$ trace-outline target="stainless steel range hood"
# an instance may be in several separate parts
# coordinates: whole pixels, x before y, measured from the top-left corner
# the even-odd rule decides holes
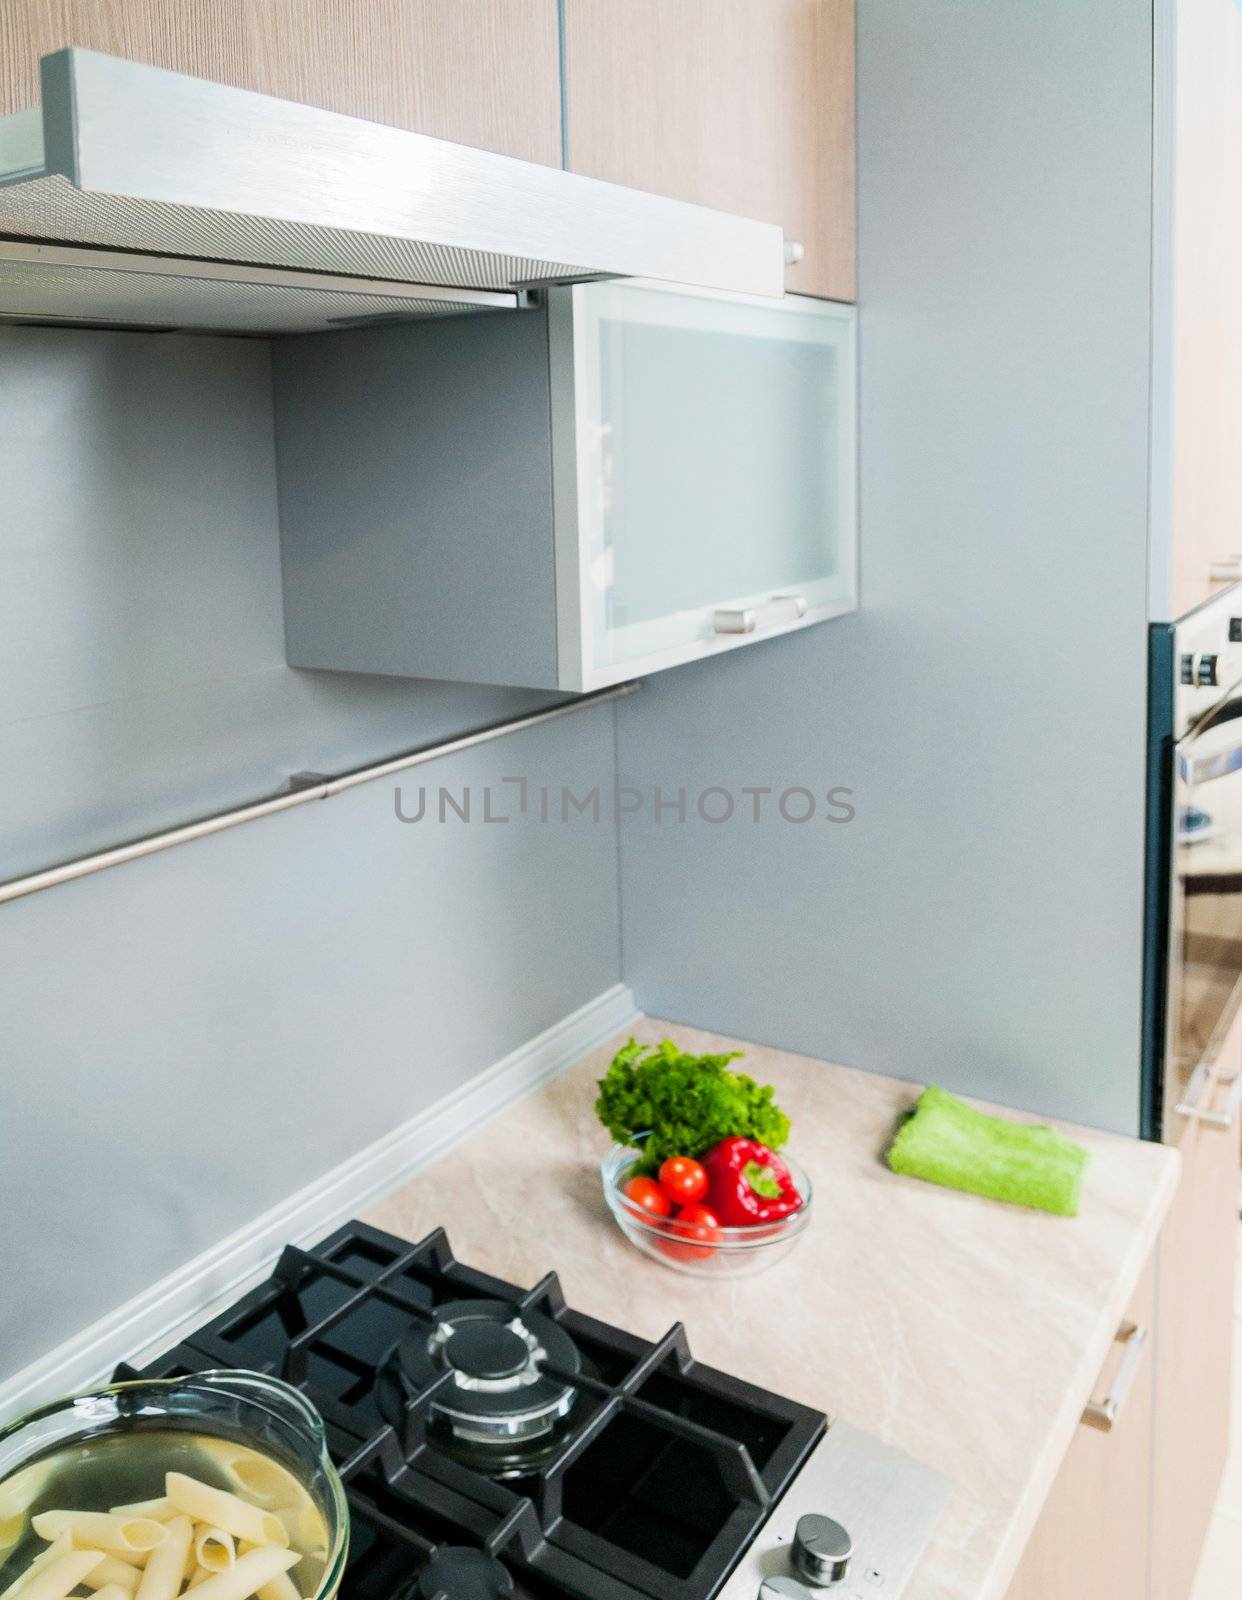
[[[0,256],[0,315],[51,319],[113,321],[157,324],[220,327],[242,313],[240,280],[255,284],[239,326],[264,331],[264,295],[272,308],[270,331],[356,319],[336,300],[322,302],[308,325],[291,312],[291,294],[360,294],[359,317],[515,306],[517,289],[535,283],[602,276],[641,276],[695,286],[779,296],[783,290],[783,236],[779,228],[421,135],[83,50],[69,48],[42,60],[42,107],[0,121],[0,235],[74,248],[73,255]],[[186,271],[186,262],[262,267],[259,276]],[[157,294],[160,258],[175,258]],[[92,281],[92,264],[110,276]]]

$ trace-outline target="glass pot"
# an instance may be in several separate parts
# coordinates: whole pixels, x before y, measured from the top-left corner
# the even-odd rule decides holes
[[[216,1370],[185,1377],[119,1383],[42,1406],[0,1429],[0,1591],[4,1590],[44,1546],[29,1527],[30,1518],[47,1509],[107,1509],[108,1505],[162,1496],[164,1467],[196,1474],[196,1462],[204,1462],[211,1481],[282,1516],[290,1530],[292,1546],[308,1552],[289,1576],[307,1600],[330,1600],[338,1594],[348,1552],[349,1513],[343,1487],[327,1452],[325,1428],[317,1411],[298,1390],[280,1380],[253,1372]],[[174,1434],[185,1435],[185,1462],[172,1458],[180,1453]],[[84,1503],[67,1498],[80,1485]]]

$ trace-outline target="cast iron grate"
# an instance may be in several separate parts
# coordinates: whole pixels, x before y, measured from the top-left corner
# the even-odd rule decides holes
[[[330,1451],[346,1487],[352,1515],[351,1555],[342,1593],[349,1600],[403,1600],[432,1556],[445,1545],[474,1546],[500,1559],[528,1600],[711,1600],[825,1429],[825,1416],[694,1361],[680,1323],[654,1344],[567,1308],[554,1273],[526,1291],[457,1262],[442,1229],[415,1245],[354,1221],[311,1250],[286,1247],[270,1279],[142,1371],[123,1366],[117,1378],[182,1375],[214,1367],[243,1367],[280,1376],[305,1392],[326,1419]],[[419,1323],[433,1329],[435,1307],[468,1298],[497,1299],[551,1318],[572,1338],[584,1362],[581,1372],[543,1367],[576,1391],[568,1429],[550,1458],[524,1476],[498,1481],[443,1450],[427,1425],[429,1403],[449,1375],[399,1400],[399,1420],[386,1421],[377,1402],[377,1379],[401,1337]]]

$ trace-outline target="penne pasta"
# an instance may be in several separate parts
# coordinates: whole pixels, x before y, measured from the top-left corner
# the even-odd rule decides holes
[[[208,1570],[197,1566],[191,1577],[186,1589],[186,1593],[196,1588],[209,1578],[215,1575]]]
[[[129,1600],[129,1591],[116,1584],[106,1584],[95,1592],[95,1600]]]
[[[84,1577],[83,1582],[88,1588],[99,1589],[108,1586],[120,1588],[131,1595],[136,1591],[141,1575],[140,1569],[116,1554],[108,1553],[98,1565]]]
[[[290,1536],[278,1518],[226,1491],[213,1488],[184,1474],[171,1472],[166,1475],[166,1493],[178,1508],[193,1519],[224,1530],[238,1538],[260,1545],[272,1545],[287,1548]]]
[[[226,1463],[226,1469],[241,1493],[263,1505],[271,1506],[288,1501],[301,1487],[291,1473],[276,1463],[256,1455],[244,1454],[235,1456]]]
[[[234,1564],[237,1553],[233,1536],[222,1528],[197,1524],[194,1538],[194,1553],[197,1564],[213,1572],[225,1571]]]
[[[152,1519],[115,1517],[108,1513],[55,1510],[38,1514],[31,1519],[31,1526],[40,1537],[53,1540],[66,1531],[77,1548],[91,1548],[99,1551],[135,1554],[151,1551],[166,1538],[166,1526]]]
[[[163,1523],[178,1514],[177,1509],[165,1495],[156,1498],[110,1507],[110,1514],[127,1518],[149,1518]]]
[[[256,1592],[257,1600],[302,1600],[301,1593],[288,1574],[285,1573],[260,1587]]]
[[[306,1495],[300,1503],[286,1504],[274,1508],[271,1514],[277,1518],[284,1527],[290,1543],[300,1542],[313,1542],[316,1537],[322,1537],[323,1526],[322,1517],[313,1501]]]
[[[71,1551],[73,1547],[67,1535],[63,1535],[51,1544],[31,1561],[22,1573],[0,1595],[0,1600],[12,1600],[32,1576],[54,1560]]]
[[[214,1574],[194,1588],[199,1600],[247,1600],[299,1562],[301,1557],[295,1552],[273,1546],[268,1546],[248,1552],[238,1559],[228,1571]]]
[[[273,1510],[307,1498],[305,1486],[291,1471],[270,1457],[226,1439],[207,1439],[200,1442],[200,1447],[229,1479],[232,1487],[241,1498]]]
[[[21,1583],[18,1593],[22,1600],[65,1600],[102,1558],[100,1551],[71,1549],[57,1556]]]
[[[151,1553],[136,1590],[135,1600],[172,1600],[179,1594],[183,1580],[188,1552],[193,1538],[193,1525],[189,1517],[184,1515],[174,1517],[164,1525],[168,1534],[164,1542]]]
[[[0,1519],[27,1512],[42,1493],[51,1472],[51,1465],[45,1461],[24,1467],[0,1486]]]

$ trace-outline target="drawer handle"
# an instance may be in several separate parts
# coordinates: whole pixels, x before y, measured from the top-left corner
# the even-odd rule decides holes
[[[1201,1063],[1192,1076],[1184,1099],[1174,1107],[1176,1114],[1215,1129],[1228,1130],[1235,1126],[1242,1103],[1242,1071],[1225,1079],[1219,1076],[1214,1066]],[[1226,1085],[1229,1091],[1223,1109],[1211,1109],[1205,1102],[1210,1098],[1213,1086],[1218,1083]]]
[[[766,603],[750,607],[733,609],[718,609],[713,612],[712,623],[715,632],[725,634],[746,634],[796,621],[807,614],[808,604],[803,595],[772,596]]]
[[[1101,1401],[1089,1401],[1082,1415],[1083,1424],[1108,1433],[1116,1424],[1139,1369],[1148,1337],[1148,1330],[1143,1326],[1125,1321],[1118,1330],[1114,1341],[1125,1345],[1125,1352],[1116,1373],[1110,1393]]]

